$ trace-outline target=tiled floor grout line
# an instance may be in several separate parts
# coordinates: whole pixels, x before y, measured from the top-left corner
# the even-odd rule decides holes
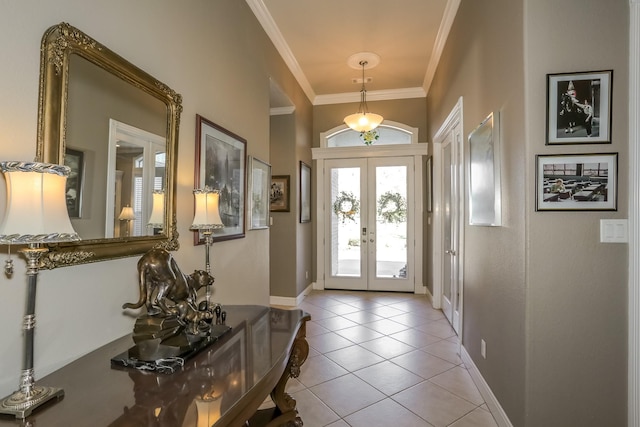
[[[439,310],[432,309],[429,304],[421,302],[414,303],[415,299],[390,296],[384,296],[385,301],[372,302],[381,294],[376,294],[359,298],[346,294],[339,298],[318,294],[306,298],[299,308],[306,310],[311,314],[311,324],[318,328],[317,333],[307,336],[308,340],[332,334],[351,343],[347,345],[322,351],[310,344],[311,355],[306,363],[315,358],[323,357],[329,362],[346,371],[309,387],[299,380],[300,387],[293,394],[307,391],[339,418],[325,425],[348,425],[346,418],[377,405],[383,401],[389,399],[421,419],[429,425],[429,421],[396,398],[406,391],[427,383],[468,403],[466,411],[445,425],[451,426],[479,409],[485,411],[486,405],[484,401],[479,404],[469,399],[464,395],[432,380],[437,377],[449,373],[454,374],[457,367],[468,371],[457,352],[457,361],[453,362],[451,357],[447,359],[438,354],[431,353],[425,349],[434,345],[433,352],[437,351],[436,344],[455,343],[452,339],[456,335],[443,337],[431,334],[423,329],[429,329],[429,325],[440,325],[445,318]],[[353,376],[378,392],[382,397],[348,413],[337,414],[313,389],[349,375]],[[399,369],[406,371],[420,380],[389,394],[356,373],[388,362]],[[412,353],[417,351],[452,366],[426,377],[393,360]],[[335,352],[337,360],[340,351],[352,347],[371,353],[382,360],[352,370],[349,366],[328,356]],[[389,357],[366,347],[361,344],[370,343],[383,338],[387,338],[411,348]],[[420,347],[392,336],[407,331],[411,333],[422,334],[436,340]],[[381,336],[355,341],[338,332],[356,327],[364,327]],[[372,321],[357,321],[352,319],[358,317],[356,313],[363,313],[362,318],[380,318]],[[389,325],[394,325],[387,322],[398,324],[402,329],[387,332]],[[446,355],[449,349],[441,347],[440,353]],[[369,325],[382,321],[377,329]],[[425,310],[425,315],[416,314],[416,310]],[[439,326],[442,336],[447,334],[446,330]],[[405,315],[404,319],[392,319]],[[339,325],[341,321],[350,326]],[[319,317],[314,319],[314,310]],[[331,323],[337,324],[334,328],[330,327]]]

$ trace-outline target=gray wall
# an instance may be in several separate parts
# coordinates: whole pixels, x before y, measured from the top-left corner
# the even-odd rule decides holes
[[[532,204],[527,207],[528,224],[527,315],[527,426],[534,426],[622,426],[626,425],[627,325],[627,244],[599,243],[599,219],[628,217],[628,70],[629,4],[627,0],[566,0],[561,2],[550,0],[527,0],[525,4],[525,62],[527,66],[525,81],[528,125],[526,129],[528,181],[527,185],[528,201],[533,202],[535,154],[619,152],[618,212],[534,212]],[[544,146],[545,98],[545,74],[613,69],[612,144],[581,146]],[[567,17],[575,24],[576,31],[566,31]]]
[[[503,227],[465,226],[464,236],[465,241],[463,343],[515,426],[524,426],[525,388],[525,215],[525,146],[522,136],[525,122],[523,81],[524,77],[522,48],[523,40],[522,27],[523,3],[511,0],[495,0],[488,2],[462,1],[427,99],[430,141],[459,98],[463,96],[463,131],[466,157],[467,151],[466,136],[492,111],[500,112],[502,124],[502,169]],[[487,342],[487,360],[480,356],[480,339]]]
[[[193,246],[193,236],[189,228],[193,218],[194,159],[195,153],[195,115],[200,114],[247,140],[247,154],[270,162],[269,78],[273,78],[296,106],[296,156],[302,159],[311,144],[311,105],[245,2],[234,0],[192,0],[187,3],[164,0],[140,0],[133,2],[122,0],[99,1],[61,0],[51,3],[27,0],[20,2],[3,2],[0,19],[0,44],[5,57],[11,59],[0,73],[0,116],[3,124],[0,148],[3,160],[33,160],[36,146],[40,43],[46,29],[62,21],[69,22],[184,96],[179,138],[177,190],[177,225],[180,238],[180,250],[174,253],[178,264],[185,273],[204,267],[204,246]],[[35,369],[37,378],[115,338],[131,332],[135,315],[124,313],[120,308],[123,302],[136,300],[138,291],[136,268],[137,256],[123,259],[45,271],[40,274],[38,295]],[[268,230],[247,231],[246,238],[217,243],[211,249],[212,272],[216,279],[213,299],[224,304],[269,304],[269,234]],[[0,395],[5,395],[16,389],[21,363],[22,335],[20,326],[24,308],[26,269],[21,259],[16,261],[16,271],[11,280],[0,274],[0,288],[4,290],[0,309],[1,339],[0,354]],[[0,184],[0,212],[5,208],[5,187]],[[310,246],[310,237],[304,236],[297,243]]]
[[[627,276],[626,245],[598,243],[600,218],[625,218],[627,214],[626,182],[627,178],[627,73],[628,5],[626,0],[604,2],[596,0],[538,0],[477,2],[466,0],[461,5],[428,97],[429,134],[432,138],[460,95],[464,97],[464,136],[468,134],[490,111],[500,111],[502,124],[502,167],[503,227],[494,228],[465,226],[464,309],[463,344],[515,426],[626,426],[626,290]],[[545,146],[546,82],[547,73],[602,70],[614,68],[612,145]],[[535,154],[614,152],[620,153],[618,212],[535,212]],[[480,339],[487,341],[487,360],[480,357]]]

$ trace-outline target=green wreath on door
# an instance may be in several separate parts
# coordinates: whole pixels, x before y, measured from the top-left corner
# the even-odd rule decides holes
[[[400,193],[388,191],[383,193],[378,200],[377,215],[386,223],[401,223],[406,221],[407,210],[405,198]]]

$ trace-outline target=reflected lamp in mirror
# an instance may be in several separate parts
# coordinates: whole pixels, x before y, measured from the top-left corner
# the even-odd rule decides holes
[[[162,229],[164,224],[164,192],[160,190],[155,190],[152,195],[152,211],[150,217],[148,221],[147,226],[155,229]]]
[[[72,227],[67,210],[65,188],[70,169],[66,166],[33,162],[0,162],[0,169],[5,175],[7,190],[7,200],[5,216],[0,226],[0,244],[19,244],[28,246],[20,250],[27,260],[27,273],[28,282],[26,307],[23,322],[24,351],[19,390],[0,401],[0,413],[13,415],[17,418],[25,418],[37,407],[54,398],[60,399],[65,393],[59,388],[36,385],[33,365],[34,355],[35,305],[36,289],[40,257],[49,250],[40,244],[65,242],[81,240]],[[5,268],[8,275],[12,273],[12,265],[9,259]]]
[[[128,206],[124,206],[126,207],[123,207],[119,215],[118,219],[125,222],[125,235],[127,238],[130,234],[130,222],[135,219],[135,214],[132,207]]]
[[[195,212],[193,222],[190,229],[202,232],[205,240],[205,271],[209,274],[211,273],[210,262],[210,247],[213,242],[212,234],[215,229],[220,229],[224,227],[219,212],[219,192],[206,187],[203,189],[197,189],[193,191],[195,200]],[[206,309],[210,308],[211,288],[209,284],[206,291]]]

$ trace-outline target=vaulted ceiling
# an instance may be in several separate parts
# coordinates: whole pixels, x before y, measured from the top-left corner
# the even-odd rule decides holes
[[[313,105],[358,101],[363,69],[358,64],[360,59],[370,60],[364,71],[368,100],[425,97],[429,87],[460,0],[246,0],[252,10],[282,56]],[[363,51],[373,55],[360,56]]]

